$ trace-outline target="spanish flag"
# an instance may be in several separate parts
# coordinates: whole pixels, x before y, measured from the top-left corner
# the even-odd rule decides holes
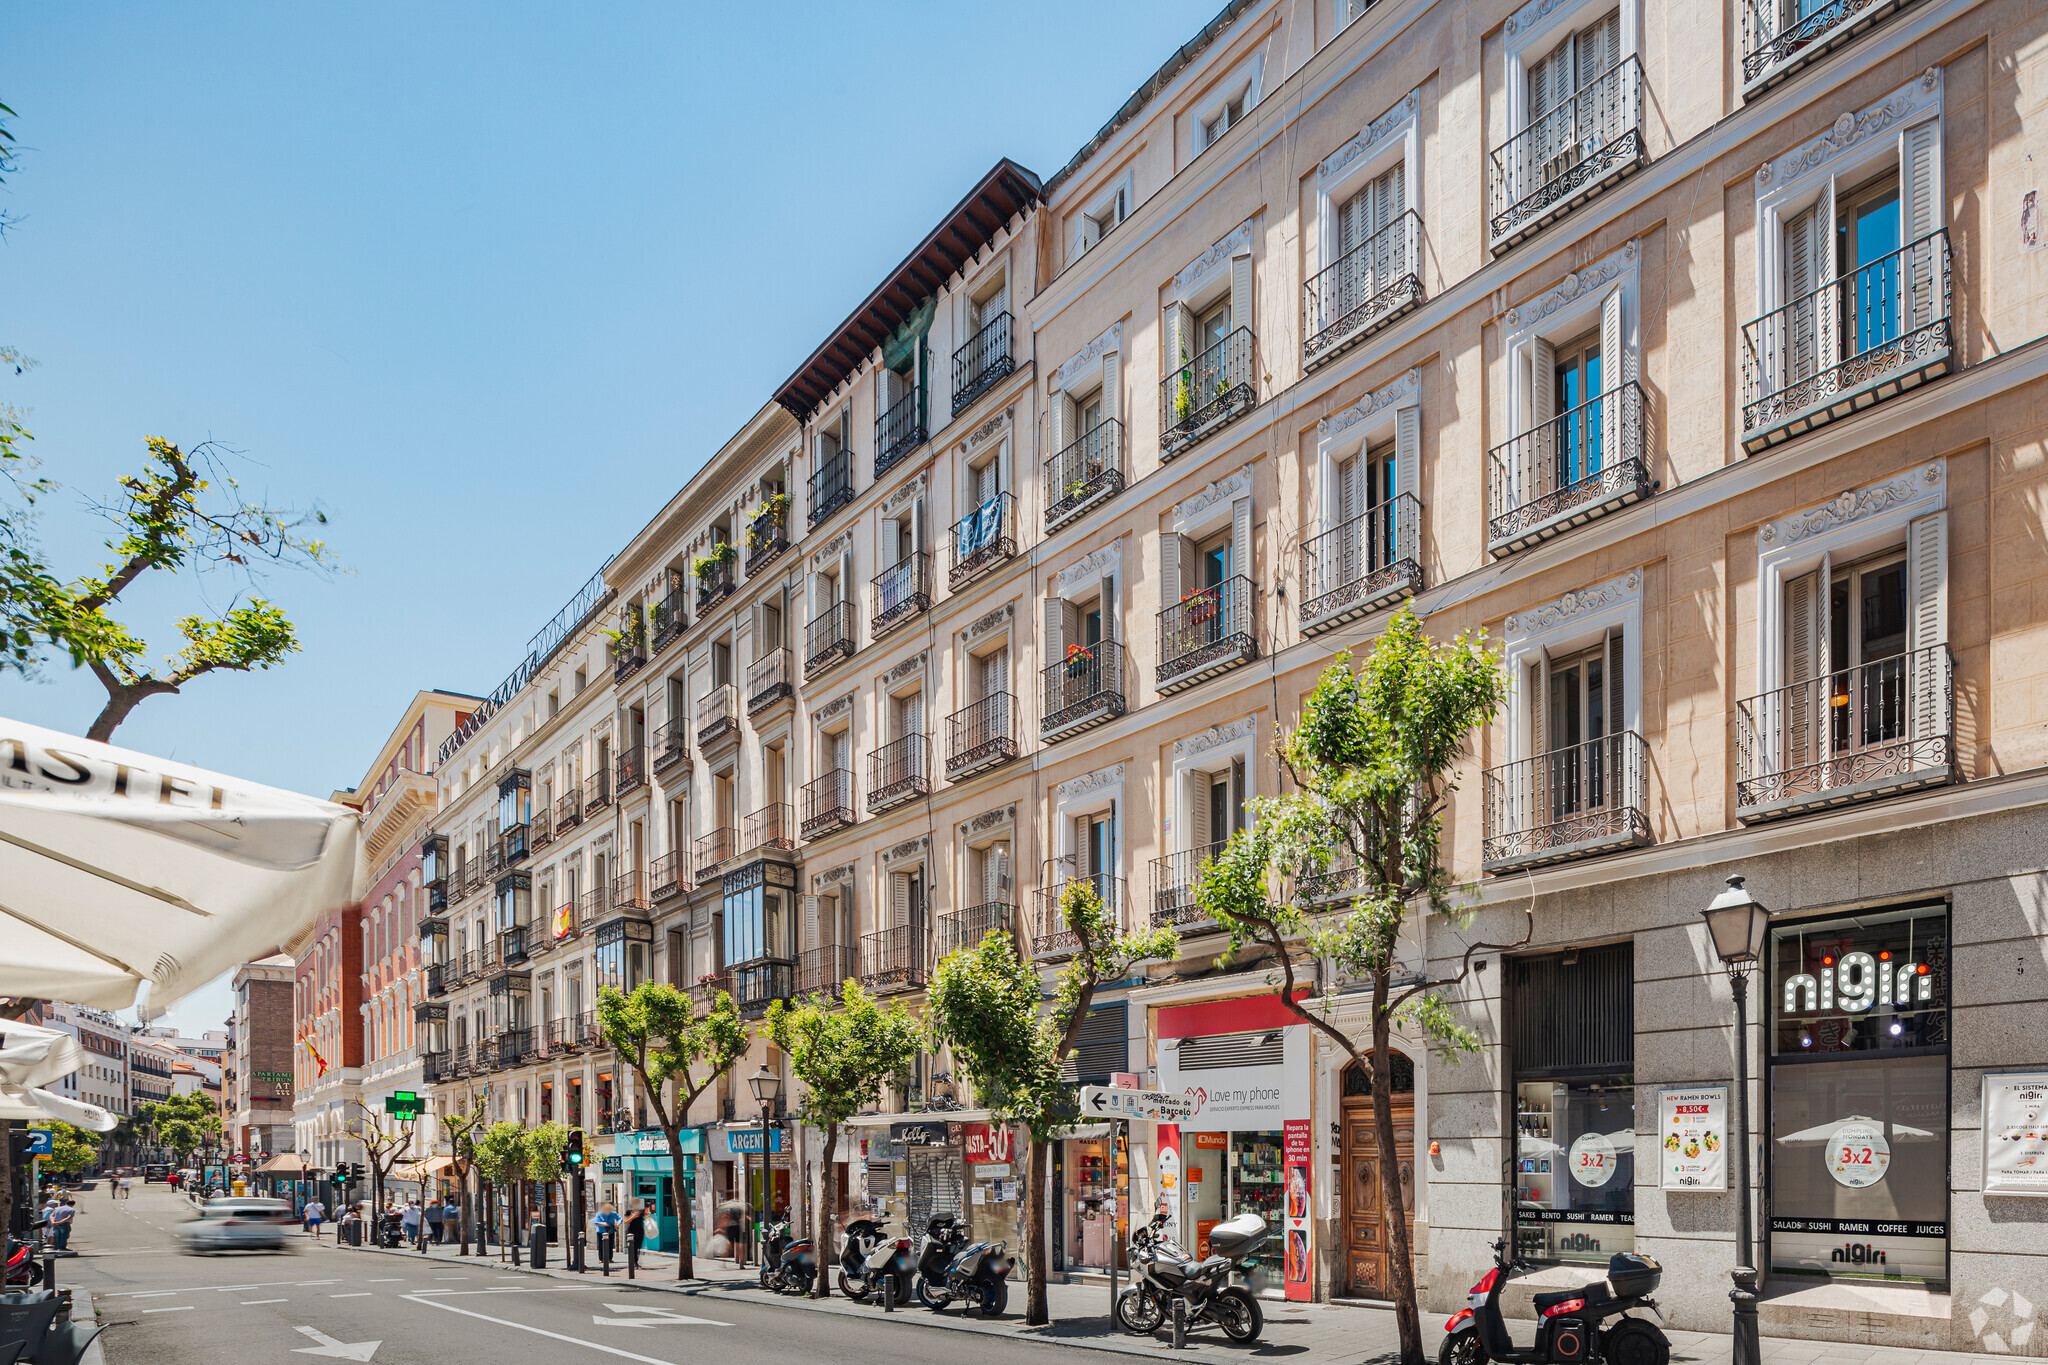
[[[310,1037],[302,1040],[306,1049],[316,1064],[317,1070],[316,1077],[323,1077],[329,1066],[315,1048]]]

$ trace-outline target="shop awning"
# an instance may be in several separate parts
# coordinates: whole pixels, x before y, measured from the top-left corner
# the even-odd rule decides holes
[[[310,1168],[303,1157],[293,1151],[275,1155],[256,1168],[251,1174],[268,1174],[293,1176],[305,1174]]]
[[[422,1181],[454,1166],[453,1157],[446,1155],[436,1155],[417,1162],[403,1164],[395,1169],[395,1178],[405,1181]]]

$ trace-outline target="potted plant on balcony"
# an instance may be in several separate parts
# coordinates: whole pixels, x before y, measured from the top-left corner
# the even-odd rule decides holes
[[[1088,649],[1079,644],[1068,645],[1065,656],[1066,669],[1069,677],[1079,677],[1086,673],[1094,661],[1094,656]]]
[[[1219,609],[1218,593],[1214,590],[1204,590],[1183,596],[1182,601],[1187,623],[1191,625],[1205,624],[1215,618]]]
[[[777,533],[784,529],[791,499],[787,493],[775,493],[765,499],[760,512],[749,525],[747,533],[747,547],[756,552],[769,548],[773,544]]]
[[[662,602],[654,602],[648,608],[649,617],[655,630],[659,632],[665,629],[668,623],[670,612],[666,604]]]

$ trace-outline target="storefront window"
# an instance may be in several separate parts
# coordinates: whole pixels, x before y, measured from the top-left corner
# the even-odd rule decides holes
[[[1285,1230],[1282,1132],[1238,1132],[1229,1133],[1227,1203],[1227,1218],[1253,1213],[1265,1219],[1270,1239],[1265,1252],[1246,1268],[1254,1292],[1281,1291],[1284,1286],[1281,1251]]]
[[[1066,1164],[1066,1211],[1069,1257],[1080,1268],[1107,1269],[1117,1244],[1116,1201],[1121,1168],[1112,1138],[1106,1137],[1068,1140]]]
[[[1779,1274],[1943,1282],[1946,1268],[1949,1166],[1948,949],[1946,907],[1935,905],[1811,922],[1773,931],[1769,991],[1771,1027],[1769,1182],[1771,1268]]]
[[[579,1076],[571,1076],[567,1083],[567,1124],[573,1128],[580,1128],[584,1126],[583,1105],[583,1079]]]

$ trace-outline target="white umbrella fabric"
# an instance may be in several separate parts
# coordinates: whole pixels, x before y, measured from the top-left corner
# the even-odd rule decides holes
[[[110,1132],[118,1123],[114,1115],[100,1107],[67,1098],[42,1088],[78,1071],[84,1063],[84,1052],[74,1037],[61,1031],[17,1021],[0,1021],[0,1119],[38,1121],[54,1117],[92,1131]]]
[[[343,806],[0,718],[0,995],[60,999],[112,1010],[136,1003],[144,982],[153,1014],[240,963],[269,956],[321,913],[346,906],[358,885],[360,846],[357,815]]]

